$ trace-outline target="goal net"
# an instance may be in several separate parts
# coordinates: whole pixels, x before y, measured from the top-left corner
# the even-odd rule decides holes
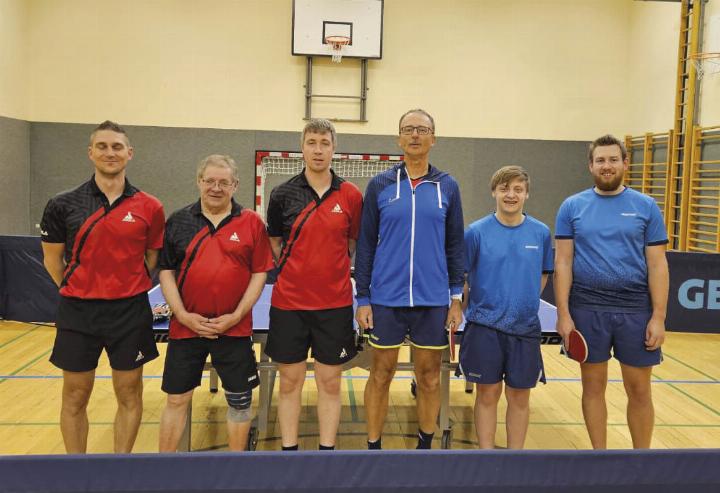
[[[272,189],[301,172],[304,166],[302,153],[284,152],[256,151],[256,190],[255,209],[264,219],[267,205]],[[337,175],[357,185],[363,194],[370,179],[381,172],[390,168],[403,159],[401,155],[342,154],[341,154],[334,154],[331,167]]]

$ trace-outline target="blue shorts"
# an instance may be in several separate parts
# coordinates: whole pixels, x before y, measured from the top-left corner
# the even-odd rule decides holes
[[[459,355],[460,369],[469,382],[484,384],[493,384],[503,381],[510,387],[518,389],[525,389],[534,388],[538,382],[546,383],[541,350],[541,338],[527,337],[508,334],[470,321],[465,327]]]
[[[645,367],[657,365],[662,361],[662,353],[660,349],[652,351],[646,350],[645,337],[648,322],[651,317],[651,311],[629,313],[607,312],[581,308],[571,308],[570,313],[576,328],[584,337],[588,346],[588,363],[601,363],[609,360],[611,356],[610,350],[612,347],[612,355],[619,361],[624,364],[635,367]]]
[[[448,310],[447,306],[433,307],[390,307],[371,304],[373,316],[373,329],[369,335],[369,342],[371,346],[379,348],[393,348],[401,346],[407,336],[412,345],[422,348],[433,349],[442,349],[448,347],[448,338],[445,326]]]

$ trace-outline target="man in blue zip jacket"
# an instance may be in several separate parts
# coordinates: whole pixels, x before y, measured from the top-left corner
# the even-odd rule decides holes
[[[448,347],[447,329],[455,329],[462,321],[461,299],[464,280],[464,227],[460,193],[457,183],[449,174],[429,165],[429,153],[436,141],[434,119],[425,110],[412,109],[400,118],[398,144],[405,153],[405,161],[374,177],[367,186],[355,263],[355,273],[358,307],[355,318],[363,329],[372,329],[368,343],[374,348],[370,373],[365,392],[365,405],[368,427],[368,449],[380,449],[382,431],[387,413],[389,387],[397,367],[398,351],[407,336],[414,347],[414,363],[417,382],[418,448],[430,449],[440,406],[439,382],[442,350]]]

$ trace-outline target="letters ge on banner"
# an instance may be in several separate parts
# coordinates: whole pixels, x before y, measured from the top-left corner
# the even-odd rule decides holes
[[[706,308],[710,310],[720,310],[720,280],[707,280],[707,290],[706,287],[706,280],[702,279],[689,279],[682,283],[678,291],[678,301],[684,308],[693,310]]]

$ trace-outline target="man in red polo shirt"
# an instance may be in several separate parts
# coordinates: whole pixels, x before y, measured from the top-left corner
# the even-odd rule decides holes
[[[135,441],[142,415],[142,365],[158,356],[152,332],[152,315],[147,294],[151,286],[149,271],[154,269],[163,237],[164,215],[161,203],[156,198],[137,189],[126,180],[125,172],[128,161],[132,159],[133,150],[125,131],[115,123],[106,120],[91,133],[88,154],[96,169],[92,178],[75,189],[59,194],[48,202],[40,225],[45,267],[60,289],[60,299],[56,321],[57,333],[50,361],[63,370],[62,407],[60,421],[65,448],[68,453],[86,453],[88,429],[87,405],[93,388],[95,372],[100,354],[104,348],[109,357],[118,409],[115,420],[114,452],[130,453]]]
[[[327,120],[319,119],[308,122],[303,131],[301,142],[305,166],[302,172],[272,191],[267,210],[268,231],[274,254],[278,261],[279,274],[272,293],[268,342],[265,352],[278,364],[280,375],[278,413],[284,450],[298,450],[298,430],[302,390],[305,379],[308,349],[312,348],[315,378],[318,391],[319,449],[334,449],[341,408],[340,393],[341,365],[354,357],[356,353],[353,324],[353,294],[350,279],[350,258],[354,251],[359,229],[362,206],[362,194],[355,185],[336,176],[330,166],[336,143],[335,127]]]
[[[255,355],[252,345],[252,309],[265,286],[266,272],[274,266],[265,225],[257,213],[243,208],[232,199],[238,183],[238,170],[232,157],[212,154],[200,163],[196,176],[201,199],[173,213],[167,222],[163,247],[159,263],[162,292],[173,313],[169,329],[169,341],[161,389],[168,394],[166,407],[161,418],[159,448],[161,452],[175,452],[185,426],[187,411],[195,387],[199,386],[205,362],[209,353],[222,382],[228,404],[227,420],[229,449],[236,451],[245,450],[251,421],[252,389],[259,384]]]

